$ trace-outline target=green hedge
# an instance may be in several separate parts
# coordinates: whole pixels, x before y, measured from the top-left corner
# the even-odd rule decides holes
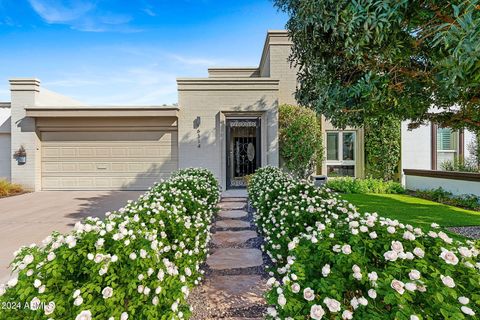
[[[15,255],[13,267],[19,274],[8,282],[8,287],[1,290],[0,304],[5,307],[0,312],[0,319],[123,319],[175,319],[188,318],[190,311],[186,299],[192,286],[198,284],[202,274],[200,267],[206,258],[210,236],[210,223],[219,198],[219,190],[217,182],[210,171],[200,169],[179,170],[171,179],[157,184],[134,202],[130,201],[123,209],[106,214],[106,219],[90,218],[76,224],[74,230],[66,235],[54,233],[43,241],[41,246],[22,247]]]
[[[430,190],[417,190],[412,192],[414,196],[441,203],[459,207],[474,210],[480,211],[480,197],[473,194],[454,195],[440,187],[439,188]]]
[[[360,214],[348,201],[339,199],[325,188],[318,189],[310,184],[293,179],[275,168],[261,168],[251,179],[248,192],[253,205],[257,209],[255,217],[259,230],[266,240],[263,249],[275,265],[268,270],[273,277],[267,281],[271,288],[267,294],[268,302],[274,307],[268,308],[269,319],[393,319],[397,320],[436,319],[473,319],[480,311],[480,277],[479,242],[454,240],[434,224],[427,230],[379,216],[375,213]]]
[[[360,179],[348,177],[339,178],[329,179],[326,185],[328,188],[341,193],[355,193],[362,194],[369,193],[392,194],[400,194],[405,193],[405,190],[401,184],[397,182],[391,181],[385,181],[378,179],[369,178],[365,179]]]
[[[284,162],[284,166],[291,172],[299,177],[304,178],[315,172],[315,166],[321,163],[323,158],[322,135],[320,122],[316,114],[313,110],[301,106],[285,105],[279,106],[279,134],[280,154]]]

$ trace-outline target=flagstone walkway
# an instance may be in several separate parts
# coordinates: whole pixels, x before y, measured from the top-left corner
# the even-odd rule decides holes
[[[204,282],[192,291],[190,302],[193,308],[192,320],[215,319],[244,320],[262,319],[266,308],[265,301],[263,297],[266,289],[266,275],[264,269],[264,261],[260,247],[262,239],[258,237],[255,227],[252,221],[252,214],[248,212],[246,198],[238,197],[223,197],[219,205],[220,210],[212,229],[211,251],[206,263],[206,274]]]

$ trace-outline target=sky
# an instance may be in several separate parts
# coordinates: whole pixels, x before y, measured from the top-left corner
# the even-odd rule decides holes
[[[176,77],[207,77],[207,68],[214,66],[258,66],[267,30],[284,28],[288,16],[276,10],[271,0],[0,0],[0,101],[10,101],[8,78],[35,77],[41,80],[41,86],[91,105],[156,105],[177,103]]]

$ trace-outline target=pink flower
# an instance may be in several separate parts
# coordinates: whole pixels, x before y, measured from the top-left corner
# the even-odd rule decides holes
[[[322,319],[325,314],[325,312],[323,308],[319,305],[316,305],[316,304],[312,306],[310,312],[310,317],[313,319],[318,320]]]
[[[334,299],[333,299],[326,297],[323,301],[325,305],[326,305],[330,312],[338,312],[341,310],[341,306],[340,302]]]

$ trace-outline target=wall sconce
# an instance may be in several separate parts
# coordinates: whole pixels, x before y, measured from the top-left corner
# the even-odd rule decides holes
[[[18,165],[22,165],[26,163],[26,156],[27,156],[25,148],[22,146],[16,151],[15,152],[13,156],[17,161],[17,163]]]
[[[194,129],[198,129],[201,123],[201,117],[199,116],[197,116],[195,120],[194,118],[193,125]]]

